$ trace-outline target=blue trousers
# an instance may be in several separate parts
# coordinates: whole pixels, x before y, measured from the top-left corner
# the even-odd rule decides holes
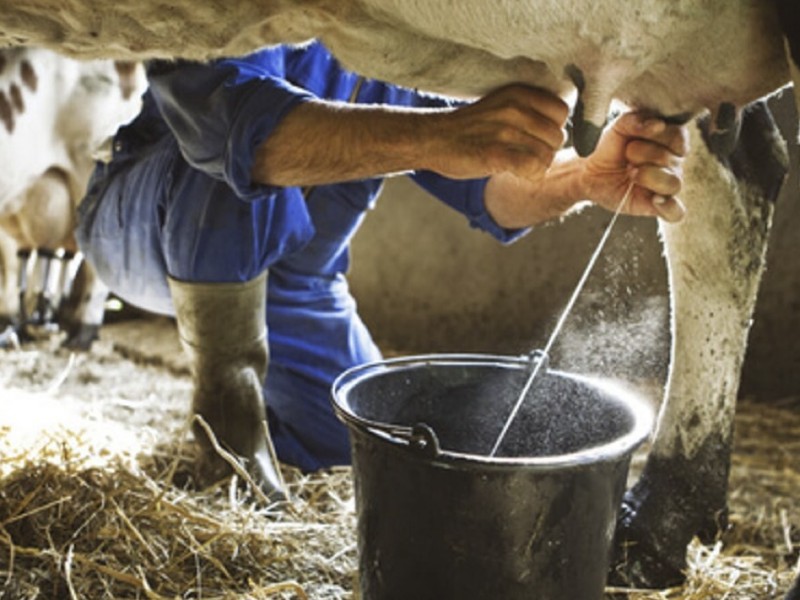
[[[307,471],[350,462],[347,430],[334,414],[329,391],[335,377],[349,367],[380,358],[380,353],[358,314],[340,265],[347,252],[350,240],[377,188],[361,189],[360,201],[352,202],[356,189],[318,194],[316,201],[305,201],[299,190],[288,188],[283,195],[254,201],[241,201],[226,184],[188,166],[171,138],[166,138],[144,153],[131,158],[119,157],[109,166],[99,166],[80,209],[76,234],[81,249],[108,287],[125,301],[152,312],[174,316],[167,276],[190,282],[245,282],[268,269],[267,316],[270,363],[264,389],[270,427],[279,459]]]

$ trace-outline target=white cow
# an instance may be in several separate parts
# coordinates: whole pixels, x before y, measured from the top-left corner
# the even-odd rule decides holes
[[[786,166],[781,144],[763,106],[756,106],[743,122],[740,146],[736,145],[742,107],[789,83],[800,59],[800,25],[793,0],[502,0],[238,0],[222,3],[203,0],[39,0],[32,2],[0,1],[0,43],[48,45],[79,56],[203,58],[244,53],[266,44],[320,38],[346,66],[367,76],[459,96],[475,96],[511,81],[527,81],[566,96],[577,92],[573,120],[576,144],[582,152],[591,149],[612,98],[680,121],[707,113],[706,136],[697,131],[684,198],[691,211],[684,224],[663,227],[673,296],[673,349],[671,370],[656,439],[642,479],[626,497],[619,533],[620,547],[627,551],[618,576],[639,585],[663,586],[681,577],[686,545],[694,533],[717,521],[725,511],[733,413],[750,317],[763,266],[773,200]]]
[[[74,275],[77,266],[77,285],[70,286],[59,316],[62,326],[67,332],[67,346],[86,349],[95,337],[103,316],[103,305],[108,290],[97,279],[88,263],[68,264],[77,251],[73,235],[76,205],[83,196],[99,149],[120,125],[136,115],[146,83],[142,64],[107,60],[78,61],[44,49],[18,48],[0,51],[0,165],[0,224],[5,240],[1,248],[3,284],[0,300],[0,314],[5,321],[23,327],[26,323],[45,324],[53,319],[63,279],[60,269]],[[38,294],[31,307],[25,300],[27,283],[33,278],[32,287]],[[38,260],[36,270],[27,264],[32,255]]]

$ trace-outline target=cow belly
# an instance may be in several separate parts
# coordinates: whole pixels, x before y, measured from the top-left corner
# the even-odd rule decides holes
[[[134,0],[89,2],[74,0],[65,7],[61,0],[27,3],[0,1],[0,44],[42,44],[80,56],[147,57],[157,56],[198,58],[245,53],[269,43],[296,42],[315,37],[322,39],[346,66],[371,77],[453,95],[474,96],[513,80],[522,80],[566,94],[578,72],[583,76],[590,120],[597,123],[613,96],[667,114],[694,112],[722,101],[742,104],[768,93],[789,79],[778,24],[771,4],[758,0],[699,0],[677,3],[672,0],[635,0],[631,2],[576,0],[506,1],[501,4],[472,0],[460,0],[456,6],[443,0],[240,0],[236,2]]]

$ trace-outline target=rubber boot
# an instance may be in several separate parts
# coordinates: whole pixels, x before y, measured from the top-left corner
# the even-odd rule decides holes
[[[267,427],[262,388],[268,367],[268,352],[265,315],[267,271],[256,278],[244,283],[190,283],[173,280],[169,281],[181,341],[191,360],[194,383],[193,412],[207,422],[218,442],[223,448],[244,459],[246,468],[259,486],[272,500],[284,500],[287,496]],[[194,432],[201,449],[200,464],[201,478],[216,480],[230,473],[231,466],[221,458],[202,426],[195,421]]]

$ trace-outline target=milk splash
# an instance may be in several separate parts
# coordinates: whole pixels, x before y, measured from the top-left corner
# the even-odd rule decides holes
[[[543,350],[533,352],[530,359],[535,363],[527,380],[520,393],[518,398],[501,431],[489,455],[491,457],[495,456],[510,428],[543,365],[547,364],[549,354],[577,300],[603,249],[618,218],[629,199],[635,185],[632,180],[616,209],[585,269]]]

